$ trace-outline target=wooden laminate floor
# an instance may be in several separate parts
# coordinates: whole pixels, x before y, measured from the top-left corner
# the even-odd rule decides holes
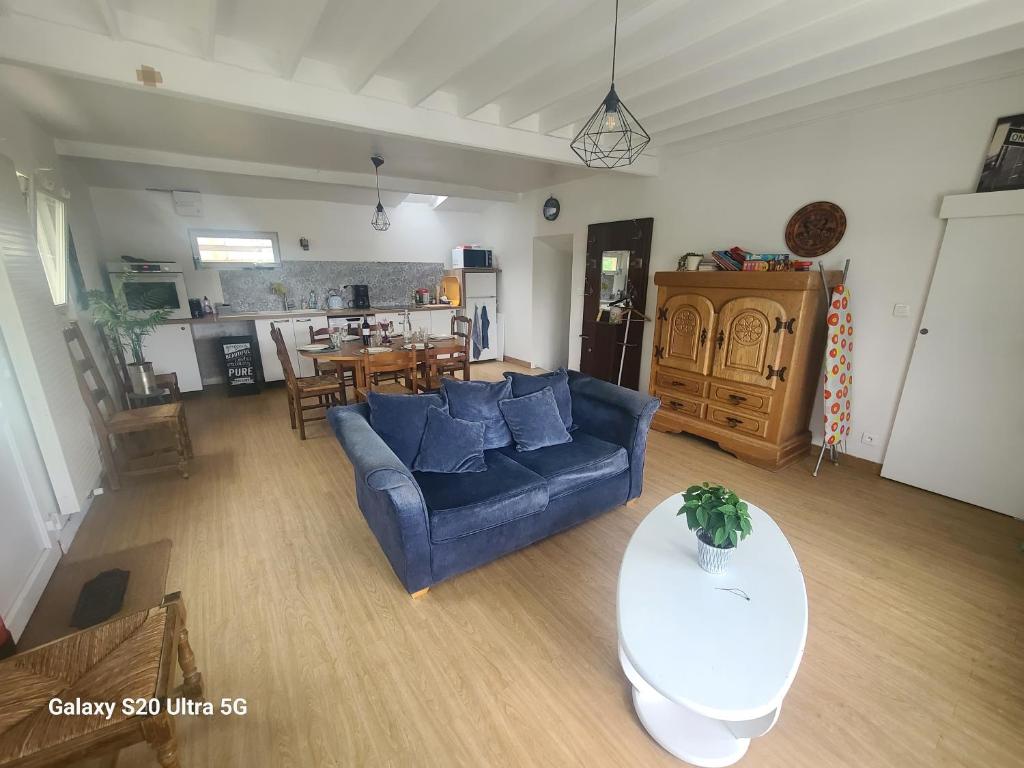
[[[178,718],[183,768],[327,766],[679,766],[647,736],[635,717],[616,655],[615,587],[619,563],[630,534],[643,516],[665,497],[703,478],[724,482],[775,516],[803,565],[811,618],[805,656],[774,731],[753,743],[741,766],[754,767],[887,766],[1021,766],[1024,757],[1024,523],[879,478],[856,468],[826,466],[818,480],[810,476],[811,459],[774,474],[751,467],[693,438],[651,433],[644,494],[637,502],[446,583],[415,602],[403,590],[356,507],[349,463],[321,422],[303,444],[289,427],[283,390],[273,389],[258,396],[229,399],[218,393],[206,393],[186,404],[197,455],[188,481],[171,474],[138,480],[97,500],[70,553],[83,558],[168,537],[174,541],[167,588],[185,593],[193,643],[210,699],[245,698],[246,717]],[[118,768],[156,765],[144,745],[123,752]],[[715,648],[679,648],[679,664],[697,664]],[[502,368],[493,364],[474,368],[475,378],[495,377]]]

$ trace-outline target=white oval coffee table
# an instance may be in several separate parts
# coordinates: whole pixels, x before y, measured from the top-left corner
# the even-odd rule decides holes
[[[807,599],[802,573],[791,546],[778,526],[763,510],[749,504],[753,532],[734,552],[726,573],[712,576],[697,564],[696,537],[676,513],[683,502],[681,493],[662,502],[639,524],[625,551],[618,584],[619,655],[624,672],[632,685],[635,710],[650,735],[669,752],[686,762],[710,768],[735,764],[746,752],[751,738],[765,734],[777,721],[782,701],[795,677],[804,649],[807,630]]]

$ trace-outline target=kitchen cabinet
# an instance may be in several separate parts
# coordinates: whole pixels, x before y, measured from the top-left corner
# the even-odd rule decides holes
[[[440,310],[430,310],[429,333],[437,335],[446,335],[451,333],[451,319],[456,315],[458,310],[452,309],[444,309]]]
[[[270,334],[272,324],[281,330],[283,340],[296,375],[301,377],[315,375],[313,361],[298,354],[297,348],[310,343],[309,328],[318,329],[327,326],[327,318],[323,315],[304,315],[296,318],[278,318],[258,319],[254,321],[262,365],[264,381],[268,382],[284,380],[284,372],[278,359],[276,346]]]
[[[749,463],[773,470],[806,455],[810,442],[809,423],[813,401],[818,388],[825,337],[825,298],[818,273],[665,272],[655,274],[658,295],[649,391],[663,403],[652,422],[655,429],[667,432],[689,432],[718,442],[721,447]],[[825,278],[834,283],[839,273],[828,272]]]
[[[191,325],[187,323],[171,323],[160,325],[144,339],[143,349],[146,360],[152,363],[155,374],[176,373],[179,389],[183,392],[198,391],[203,388]],[[131,360],[129,351],[126,359]]]

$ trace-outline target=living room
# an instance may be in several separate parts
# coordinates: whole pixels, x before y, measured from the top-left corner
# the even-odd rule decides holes
[[[1024,8],[999,0],[932,2],[605,2],[340,2],[158,4],[129,0],[75,4],[0,2],[0,314],[6,507],[0,515],[0,765],[120,765],[1015,765],[1023,748],[1016,726],[1024,712],[1024,502],[1012,451],[1024,442],[1024,413],[1010,389],[1020,373],[1020,270],[1000,263],[1019,253],[1024,216],[1019,129],[1024,129]],[[177,307],[127,306],[137,285]]]

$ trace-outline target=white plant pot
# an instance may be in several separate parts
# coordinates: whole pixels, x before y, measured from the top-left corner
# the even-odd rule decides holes
[[[703,257],[699,255],[686,257],[686,271],[697,271],[701,262]]]
[[[730,559],[736,547],[722,548],[714,546],[703,541],[701,537],[702,531],[698,531],[697,542],[698,563],[702,569],[711,574],[720,574],[726,572]]]

